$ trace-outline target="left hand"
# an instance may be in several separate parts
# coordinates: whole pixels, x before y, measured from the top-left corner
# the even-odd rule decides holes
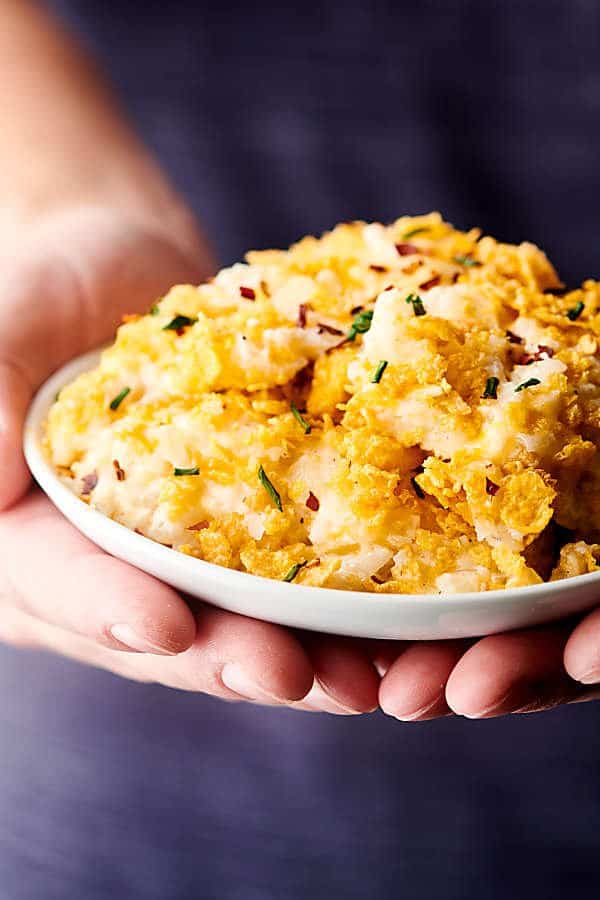
[[[495,717],[508,714],[543,711],[563,704],[600,698],[600,607],[577,620],[569,620],[550,625],[489,636],[476,640],[465,640],[411,643],[399,654],[392,644],[381,650],[379,665],[385,670],[379,694],[381,708],[387,714],[405,721],[421,721],[455,714],[475,719]]]

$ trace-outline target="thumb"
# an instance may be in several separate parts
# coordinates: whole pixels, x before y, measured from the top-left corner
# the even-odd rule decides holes
[[[98,346],[111,337],[125,312],[143,312],[175,283],[200,283],[212,270],[208,251],[199,243],[197,255],[188,248],[184,250],[158,232],[144,229],[103,212],[92,216],[86,214],[39,229],[14,252],[0,258],[0,428],[0,510],[16,502],[28,488],[30,478],[22,452],[22,434],[25,415],[34,392],[51,373],[74,357]]]

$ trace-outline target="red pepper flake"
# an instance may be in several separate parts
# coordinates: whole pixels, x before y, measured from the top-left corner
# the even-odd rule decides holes
[[[510,344],[523,344],[523,339],[509,330],[506,331],[506,336]]]
[[[121,467],[117,459],[113,460],[113,465],[117,479],[120,482],[124,481],[126,477],[126,473]]]
[[[317,323],[318,329],[318,333],[320,334],[324,332],[331,335],[336,336],[340,336],[344,334],[344,332],[336,328],[331,326],[324,323],[319,322]]]
[[[307,316],[307,304],[303,303],[298,306],[298,314],[296,323],[298,327],[302,328],[306,328]]]
[[[518,365],[528,365],[541,360],[545,357],[550,359],[554,354],[553,349],[545,345],[539,345],[537,349],[534,353],[524,353],[518,361]]]
[[[491,496],[495,496],[498,492],[500,488],[500,486],[490,480],[490,479],[486,477],[486,493]]]
[[[195,532],[207,529],[210,523],[206,520],[202,520],[192,525],[187,526],[186,530]]]
[[[435,276],[419,285],[419,288],[423,290],[428,290],[440,284],[441,278],[439,275],[435,275]]]
[[[98,476],[95,471],[83,477],[82,481],[83,483],[82,496],[85,496],[91,494],[93,490],[94,490],[98,483]]]
[[[318,511],[320,507],[320,503],[318,499],[311,490],[310,491],[305,504],[308,508],[314,512]]]
[[[397,251],[400,256],[406,256],[416,254],[420,252],[418,247],[412,244],[408,243],[396,243],[395,247]]]
[[[270,293],[267,282],[263,280],[261,280],[260,285],[262,291],[265,296],[265,297],[269,298],[271,296]]]
[[[240,286],[239,289],[241,296],[246,299],[253,301],[255,300],[256,296],[255,290],[253,288],[242,286]]]
[[[388,285],[383,289],[385,293],[385,291],[389,291],[394,289],[394,285],[390,285],[392,284]]]
[[[455,272],[452,277],[452,283],[455,284],[456,284],[460,276],[460,274],[459,272]]]
[[[382,273],[384,273],[388,271],[387,267],[381,265],[373,264],[369,264],[369,269],[375,272]]]

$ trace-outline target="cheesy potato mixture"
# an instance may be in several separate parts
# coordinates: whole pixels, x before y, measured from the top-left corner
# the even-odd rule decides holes
[[[65,481],[85,502],[139,533],[201,560],[271,578],[308,585],[383,592],[444,593],[517,587],[597,570],[600,556],[600,356],[600,284],[587,280],[580,289],[565,291],[545,254],[532,244],[506,245],[475,230],[460,232],[434,214],[384,224],[341,224],[318,240],[309,236],[287,250],[255,251],[202,286],[176,286],[144,316],[128,316],[96,368],[62,390],[47,419],[47,451]]]

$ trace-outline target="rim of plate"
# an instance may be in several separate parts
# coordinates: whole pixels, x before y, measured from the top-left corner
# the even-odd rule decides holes
[[[80,513],[92,521],[102,522],[103,527],[121,531],[123,538],[146,548],[151,545],[158,558],[170,559],[177,558],[177,564],[197,573],[199,567],[209,578],[227,580],[242,587],[251,579],[254,584],[261,583],[270,591],[279,591],[284,595],[291,590],[298,596],[302,594],[313,599],[324,592],[335,595],[339,601],[395,602],[410,606],[426,602],[443,605],[450,602],[474,603],[492,599],[501,604],[504,597],[513,599],[516,593],[524,599],[534,600],[540,595],[559,594],[583,583],[600,582],[600,571],[535,585],[486,591],[449,594],[418,594],[380,593],[286,583],[224,567],[186,555],[174,549],[166,547],[114,520],[85,503],[64,484],[45,455],[42,445],[42,430],[47,414],[59,391],[81,373],[88,371],[96,365],[103,348],[98,348],[75,358],[56,371],[38,390],[29,408],[24,425],[23,447],[26,460],[32,474],[44,492],[53,500],[55,496],[64,499],[66,504],[79,504]]]

